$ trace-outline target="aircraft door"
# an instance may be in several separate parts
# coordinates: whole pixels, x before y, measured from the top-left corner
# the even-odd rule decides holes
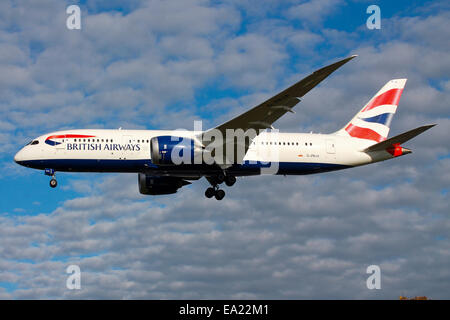
[[[327,159],[331,160],[335,160],[336,158],[336,143],[334,139],[326,139],[325,143],[326,147],[326,155]]]
[[[331,139],[327,139],[326,142],[326,150],[328,154],[335,154],[336,152],[335,141]]]
[[[67,142],[66,135],[59,135],[52,140],[55,142],[54,148],[55,152],[54,150],[55,155],[60,156],[64,155],[66,154],[66,150]]]

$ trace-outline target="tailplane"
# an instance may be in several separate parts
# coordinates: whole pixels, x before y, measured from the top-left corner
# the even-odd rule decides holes
[[[401,147],[401,144],[408,141],[413,138],[431,128],[437,124],[432,124],[430,125],[425,125],[409,131],[403,133],[386,140],[373,145],[363,150],[363,152],[373,152],[385,150],[390,153],[395,157],[406,154],[411,153],[411,150]]]
[[[371,140],[375,142],[381,142],[387,139],[392,118],[395,113],[407,79],[393,79],[386,83],[355,116],[347,125],[335,133],[336,135],[350,136],[355,138]]]

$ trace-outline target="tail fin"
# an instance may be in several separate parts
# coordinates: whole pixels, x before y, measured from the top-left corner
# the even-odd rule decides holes
[[[393,79],[386,83],[370,100],[360,111],[345,127],[336,132],[337,135],[350,136],[355,138],[366,139],[376,142],[380,142],[386,140],[390,129],[390,125],[392,118],[395,113],[407,79]]]

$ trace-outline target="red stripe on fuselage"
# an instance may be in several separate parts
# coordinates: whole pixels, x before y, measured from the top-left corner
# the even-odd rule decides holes
[[[379,142],[386,140],[386,138],[382,136],[373,130],[366,128],[359,127],[352,124],[350,124],[344,129],[353,137],[364,139],[367,139]]]
[[[379,106],[384,105],[398,105],[403,89],[397,89],[399,88],[395,89],[392,89],[387,91],[380,95],[373,98],[368,104],[361,112],[367,111]]]
[[[67,138],[85,138],[96,137],[92,135],[81,135],[73,134],[69,134],[67,135],[57,135],[49,136],[46,140],[54,139]]]

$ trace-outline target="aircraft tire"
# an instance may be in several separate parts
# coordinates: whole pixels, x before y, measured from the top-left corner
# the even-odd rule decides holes
[[[216,177],[217,183],[219,184],[223,183],[226,177],[225,176],[223,173],[219,173]]]
[[[55,179],[51,179],[50,182],[50,187],[52,188],[56,188],[57,184],[57,180]]]
[[[225,196],[225,192],[223,190],[219,189],[220,190],[217,190],[215,194],[215,198],[218,200],[222,200]]]
[[[233,176],[227,176],[225,179],[225,184],[230,187],[234,185],[236,181],[236,178]]]
[[[208,188],[207,188],[205,192],[205,196],[208,198],[212,198],[215,194],[215,192],[214,188],[210,187]]]

